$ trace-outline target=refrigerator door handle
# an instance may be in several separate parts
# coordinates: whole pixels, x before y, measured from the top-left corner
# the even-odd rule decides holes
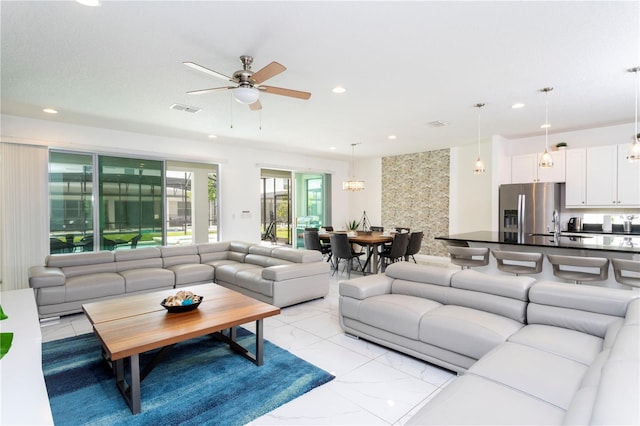
[[[517,223],[519,233],[523,233],[524,231],[524,226],[525,204],[525,195],[523,194],[519,194],[518,197],[518,225]]]

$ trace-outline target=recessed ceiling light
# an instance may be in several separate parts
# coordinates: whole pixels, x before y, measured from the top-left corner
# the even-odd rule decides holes
[[[102,5],[100,0],[76,0],[76,2],[86,6],[95,7]]]
[[[217,135],[213,134],[209,134],[208,137],[208,138],[213,139],[217,138]]]
[[[513,109],[517,109],[522,108],[526,105],[523,103],[517,102],[519,103],[516,103],[512,104],[511,108]]]
[[[548,124],[543,124],[539,127],[542,128],[550,128],[551,126],[551,125],[547,123]]]
[[[330,148],[329,146],[329,150],[335,151],[337,148],[335,146],[331,146]]]
[[[43,109],[43,112],[50,114],[57,114],[58,112],[57,110],[50,108],[47,108]]]
[[[393,140],[397,139],[397,136],[392,134],[393,135],[389,135],[388,138],[389,139]]]
[[[345,88],[342,86],[337,86],[332,89],[333,93],[339,94],[344,93],[346,92],[346,88]]]

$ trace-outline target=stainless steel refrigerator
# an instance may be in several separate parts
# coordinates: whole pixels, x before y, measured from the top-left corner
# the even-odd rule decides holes
[[[511,184],[501,185],[499,189],[499,227],[501,232],[506,232],[522,234],[542,234],[554,231],[553,214],[554,210],[560,213],[560,183],[532,183],[530,184]]]

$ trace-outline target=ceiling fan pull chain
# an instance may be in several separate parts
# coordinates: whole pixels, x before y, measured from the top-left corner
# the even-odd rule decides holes
[[[260,113],[259,120],[259,129],[261,132],[262,128],[262,109],[258,112]]]
[[[233,97],[232,95],[229,97],[230,101],[230,128],[233,129]]]

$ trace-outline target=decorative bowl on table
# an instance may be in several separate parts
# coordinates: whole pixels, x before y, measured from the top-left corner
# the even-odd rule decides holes
[[[162,300],[161,305],[170,313],[178,313],[191,311],[197,309],[203,299],[203,296],[196,295],[189,291],[179,291],[176,295],[168,297]]]

